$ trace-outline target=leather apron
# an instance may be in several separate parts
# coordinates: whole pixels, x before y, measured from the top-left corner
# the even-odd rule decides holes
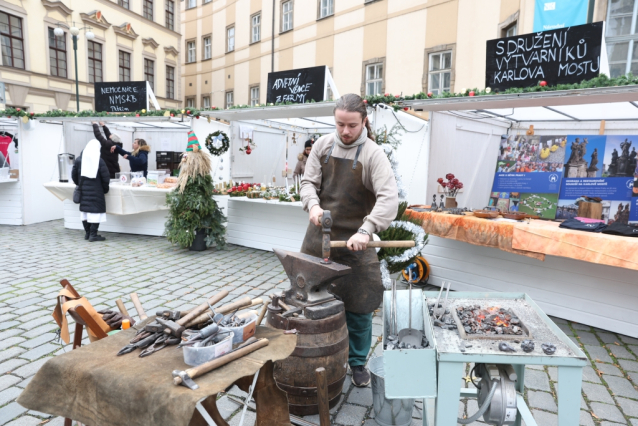
[[[364,186],[362,176],[363,167],[358,158],[364,144],[359,145],[354,160],[331,157],[336,141],[327,154],[321,157],[322,181],[319,193],[320,207],[331,212],[333,223],[330,236],[331,241],[347,241],[362,226],[364,217],[370,214],[376,202],[376,196]],[[346,311],[361,314],[371,313],[379,307],[383,297],[384,288],[382,284],[379,262],[375,248],[369,248],[364,251],[351,251],[346,248],[331,248],[331,261],[352,267],[352,274],[336,279],[331,286],[331,292],[342,299]],[[310,223],[300,252],[322,258],[322,228]]]

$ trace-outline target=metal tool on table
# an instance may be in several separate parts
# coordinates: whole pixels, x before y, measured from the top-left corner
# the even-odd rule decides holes
[[[153,344],[158,338],[162,336],[162,333],[153,333],[142,339],[134,343],[131,343],[122,348],[118,353],[117,356],[123,355],[132,352],[136,349],[144,349]]]
[[[399,344],[404,347],[408,349],[419,347],[421,347],[423,340],[423,332],[419,330],[412,328],[412,282],[409,285],[409,321],[408,328],[405,328],[398,332],[398,336]]]
[[[447,309],[447,304],[448,296],[451,284],[451,282],[447,282],[447,287],[445,295],[445,299],[442,306],[440,308],[439,305],[440,299],[443,291],[446,286],[446,282],[443,281],[433,312],[434,319],[440,321]]]
[[[183,371],[175,370],[172,372],[174,385],[183,385],[194,391],[200,387],[192,380],[213,370],[251,353],[268,345],[269,339],[260,339],[250,338],[236,349],[218,358],[198,366]]]
[[[168,346],[174,345],[178,344],[181,340],[177,337],[173,337],[163,334],[154,341],[154,342],[140,353],[139,357],[145,357],[150,355]]]

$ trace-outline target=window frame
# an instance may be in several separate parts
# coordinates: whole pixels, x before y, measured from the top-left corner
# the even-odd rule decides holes
[[[118,5],[125,8],[125,9],[130,10],[130,0],[118,0]]]
[[[185,5],[186,10],[192,9],[197,7],[197,0],[186,0],[186,5]]]
[[[317,20],[319,20],[327,18],[331,16],[334,16],[334,1],[336,0],[318,0],[318,16]],[[325,15],[322,13],[324,9],[324,1],[326,5],[326,9],[329,9]]]
[[[154,21],[154,1],[152,0],[142,0],[142,16],[146,19],[151,20],[149,21]]]
[[[9,47],[10,53],[11,65],[7,65],[5,60],[4,49],[2,49],[3,65],[4,66],[10,67],[18,69],[26,69],[26,57],[25,50],[24,31],[24,27],[23,18],[13,15],[3,11],[0,11],[0,13],[7,15],[7,19],[9,26],[9,33],[0,33],[3,41],[5,37],[9,39],[10,43]],[[22,58],[19,59],[22,61],[22,67],[15,66],[15,57],[14,40],[19,40],[22,46],[21,50],[22,52]],[[20,37],[13,35],[12,31],[13,27],[12,20],[16,19],[19,24],[20,33]]]
[[[144,58],[144,73],[145,81],[149,82],[153,91],[155,91],[155,85],[154,87],[155,79],[155,61],[152,59],[148,58]],[[149,70],[149,63],[150,65],[150,73]]]
[[[202,99],[202,108],[205,109],[210,109],[212,104],[211,103],[211,97],[209,96],[203,96]],[[206,100],[208,100],[208,105],[206,105]]]
[[[166,99],[175,99],[175,71],[176,67],[170,65],[166,65]]]
[[[196,105],[195,98],[191,97],[186,99],[186,105],[184,105],[188,108],[196,108]]]
[[[280,27],[280,33],[284,33],[290,31],[294,29],[294,0],[282,0],[280,8],[280,14],[281,18]],[[290,17],[289,18],[289,28],[285,28],[286,16]],[[290,5],[290,10],[284,12],[284,6],[288,4]]]
[[[104,78],[103,61],[103,44],[93,40],[88,40],[87,47],[88,55],[87,59],[88,65],[88,71],[89,83],[103,82]],[[100,59],[92,57],[92,52],[95,52],[95,48],[92,48],[93,44],[99,46]],[[99,63],[100,76],[98,80],[95,72],[97,68],[95,64]]]
[[[65,31],[62,37],[57,37],[54,33],[54,28],[48,26],[49,54],[49,72],[51,76],[62,78],[68,78],[68,61],[67,38],[67,34]],[[60,62],[59,56],[61,52],[64,54],[64,62],[65,64],[63,69],[59,66]],[[63,42],[63,49],[58,46],[59,42]],[[50,45],[52,40],[54,41],[54,46]],[[55,53],[55,60],[52,56],[52,53]],[[62,70],[65,75],[59,75]]]
[[[234,106],[234,90],[229,90],[225,92],[224,102],[225,104],[225,108],[227,109]],[[229,94],[231,99],[229,104]]]
[[[235,24],[233,24],[226,27],[226,53],[230,53],[235,51],[235,41],[236,37],[235,30]],[[232,49],[230,49],[230,42],[231,38],[229,34],[232,29]]]
[[[131,57],[131,53],[124,51],[120,49],[118,52],[118,81],[123,82],[130,82],[132,77]],[[126,58],[126,55],[128,55],[128,68],[122,64],[124,59]],[[126,70],[128,70],[128,80],[123,79]]]
[[[207,60],[212,59],[212,35],[207,35],[202,38],[202,44],[203,50],[202,54],[203,58],[202,60]],[[208,46],[207,44],[208,41]]]
[[[620,75],[626,75],[631,71],[632,63],[636,63],[638,66],[638,55],[633,55],[634,49],[638,48],[638,1],[634,1],[633,9],[631,15],[631,20],[629,32],[628,34],[615,35],[608,36],[607,34],[610,28],[611,8],[610,3],[607,7],[607,10],[605,20],[606,26],[605,39],[607,51],[607,55],[609,59],[610,75],[611,78],[611,68],[613,64],[625,63],[625,73]],[[609,49],[616,44],[621,44],[623,43],[627,43],[627,55],[624,61],[611,61],[611,55]]]
[[[365,85],[366,89],[365,92],[366,96],[374,96],[384,93],[384,77],[385,67],[383,62],[378,62],[365,65]],[[370,68],[374,68],[375,75],[377,74],[377,68],[381,68],[380,76],[376,76],[372,79],[368,78]],[[375,88],[378,82],[379,84],[379,90],[374,93],[368,93],[368,85],[371,83],[375,85]]]
[[[189,40],[187,41],[186,42],[186,63],[188,64],[197,62],[196,49],[196,40]],[[191,60],[191,52],[193,56]],[[192,50],[191,47],[191,43],[192,45]]]
[[[248,103],[252,108],[260,103],[260,94],[261,96],[260,89],[260,85],[254,85],[249,87],[249,101]],[[256,93],[257,97],[255,99],[253,96],[253,92],[256,88]]]
[[[434,94],[439,95],[445,92],[444,84],[444,75],[448,73],[450,74],[450,85],[447,92],[451,92],[453,88],[452,81],[453,57],[453,51],[448,49],[440,50],[441,51],[431,52],[428,55],[428,62],[427,77],[428,91]],[[443,55],[448,53],[450,54],[450,67],[437,70],[433,70],[432,67],[433,62],[432,59],[434,56],[438,56],[442,59]],[[432,74],[438,74],[443,77],[443,79],[440,78],[439,88],[433,89],[432,86]],[[433,90],[442,91],[437,93]]]
[[[514,37],[514,36],[518,35],[518,22],[516,21],[511,24],[505,28],[503,30],[503,37]],[[507,34],[512,30],[514,30],[512,34]]]
[[[165,7],[165,26],[170,30],[174,31],[175,25],[175,4],[174,0],[166,0]],[[172,9],[168,6],[172,4]]]
[[[260,11],[250,16],[251,21],[250,30],[250,40],[251,40],[250,44],[257,43],[261,41],[261,11]],[[255,39],[255,28],[257,28],[257,39]],[[255,20],[257,17],[258,21],[255,25]]]

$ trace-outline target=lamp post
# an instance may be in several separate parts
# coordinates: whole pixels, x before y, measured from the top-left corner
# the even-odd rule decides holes
[[[79,91],[78,68],[77,51],[78,47],[77,43],[79,34],[81,30],[86,30],[86,35],[87,40],[91,40],[95,37],[91,27],[76,28],[74,24],[69,30],[72,36],[74,53],[75,65],[75,74],[76,96],[76,102],[77,112],[80,112]],[[58,27],[54,29],[55,36],[60,37],[64,36],[64,30],[59,26],[64,26],[68,28],[65,24],[58,24]]]

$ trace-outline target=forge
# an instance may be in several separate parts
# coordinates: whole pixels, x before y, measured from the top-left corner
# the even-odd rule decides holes
[[[462,339],[488,339],[523,340],[532,338],[531,332],[523,321],[516,313],[513,308],[508,308],[496,305],[495,306],[471,304],[458,305],[450,310],[457,327],[459,334]]]

